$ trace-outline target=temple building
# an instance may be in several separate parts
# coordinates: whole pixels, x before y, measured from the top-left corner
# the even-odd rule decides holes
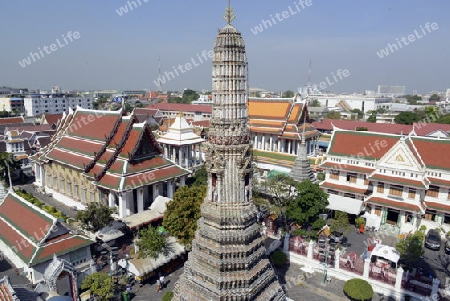
[[[251,136],[254,142],[254,149],[259,150],[282,153],[297,156],[298,154],[302,138],[301,133],[305,128],[306,147],[307,155],[315,155],[318,151],[318,145],[320,132],[313,127],[310,123],[307,105],[307,99],[302,99],[298,94],[293,98],[271,98],[273,99],[257,98],[249,99],[249,103],[248,107]]]
[[[5,257],[17,268],[20,273],[26,276],[32,284],[36,284],[45,280],[45,272],[53,260],[55,255],[68,262],[76,274],[80,274],[87,269],[89,269],[92,262],[90,247],[94,242],[83,236],[74,233],[55,217],[10,191],[7,195],[0,203],[0,227],[1,231],[0,240],[0,250]],[[66,285],[68,279],[63,279],[64,275],[57,273],[54,278],[55,282],[59,278],[60,292],[63,288],[69,291],[71,297],[73,291],[71,287]],[[76,287],[74,294],[76,296]]]
[[[178,166],[165,158],[147,122],[139,123],[135,115],[123,116],[122,111],[99,111],[77,108],[75,112],[71,110],[68,115],[64,115],[49,145],[33,156],[36,185],[43,188],[64,204],[82,209],[90,202],[98,202],[107,206],[117,208],[119,218],[123,218],[146,210],[158,196],[162,196],[172,198],[175,189],[176,181],[183,187],[189,171]]]
[[[413,131],[408,136],[358,131],[350,131],[334,129],[327,155],[327,159],[321,166],[326,172],[325,180],[319,184],[329,195],[330,209],[343,211],[353,214],[359,214],[365,211],[365,216],[370,219],[374,217],[376,222],[375,228],[394,234],[405,233],[419,229],[422,224],[429,229],[441,228],[446,232],[450,231],[450,162],[444,154],[450,153],[450,140],[427,137],[417,137]]]
[[[248,122],[248,67],[244,41],[239,31],[231,25],[235,13],[229,6],[225,14],[228,25],[219,30],[214,47],[212,75],[213,79],[212,92],[213,107],[208,139],[206,145],[206,158],[205,165],[208,176],[208,185],[207,194],[201,207],[201,214],[189,258],[184,267],[184,271],[175,286],[173,301],[218,301],[233,300],[237,301],[252,300],[266,301],[285,300],[286,296],[265,253],[266,251],[257,221],[257,209],[251,199],[252,168],[252,144]]]
[[[169,127],[167,132],[157,139],[164,151],[164,156],[184,168],[193,171],[199,168],[203,165],[203,161],[201,145],[205,140],[193,132],[193,128],[189,125],[181,112],[180,112],[175,119],[173,123]]]

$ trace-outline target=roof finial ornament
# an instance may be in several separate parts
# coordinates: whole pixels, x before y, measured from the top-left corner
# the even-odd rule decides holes
[[[226,22],[230,25],[232,21],[236,18],[236,16],[234,12],[234,10],[230,5],[230,0],[228,0],[228,7],[226,8],[225,13],[223,17]]]

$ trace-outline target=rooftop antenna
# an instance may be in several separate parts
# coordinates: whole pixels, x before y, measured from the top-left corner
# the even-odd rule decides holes
[[[312,60],[310,59],[309,63],[308,78],[308,88],[307,93],[308,95],[311,94],[311,74],[312,64]]]

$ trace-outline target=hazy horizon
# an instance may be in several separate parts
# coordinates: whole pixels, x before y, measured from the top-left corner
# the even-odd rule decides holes
[[[157,90],[158,61],[160,57],[160,72],[164,77],[171,72],[175,75],[162,86],[163,90],[181,90],[185,88],[196,90],[211,90],[211,59],[206,53],[212,49],[218,29],[226,25],[222,17],[228,1],[157,1],[141,0],[127,1],[113,0],[106,3],[95,3],[85,0],[63,3],[47,0],[32,3],[19,0],[2,4],[3,20],[2,36],[4,43],[4,55],[0,58],[2,69],[0,86],[6,86],[49,89],[56,84],[67,90],[121,89]],[[415,90],[421,93],[450,88],[450,81],[446,75],[449,64],[447,54],[450,44],[448,40],[450,22],[446,16],[450,3],[443,0],[434,1],[433,5],[416,0],[365,2],[350,0],[328,3],[298,0],[273,2],[248,0],[244,2],[231,1],[237,17],[232,23],[244,36],[249,64],[249,85],[275,91],[295,90],[308,82],[308,61],[312,60],[311,83],[327,82],[327,90],[338,92],[376,90],[378,85],[405,85],[407,94]],[[348,71],[348,77],[337,76],[339,69]]]

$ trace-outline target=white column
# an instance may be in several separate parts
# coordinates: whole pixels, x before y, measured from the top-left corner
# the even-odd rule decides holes
[[[156,183],[152,185],[153,193],[153,201],[155,200],[158,195],[159,197],[159,187],[158,183]]]
[[[274,135],[270,134],[270,145],[269,150],[271,151],[275,150],[273,148],[273,136]]]
[[[172,161],[174,161],[177,165],[178,163],[176,160],[176,150],[175,146],[171,146],[172,150]]]
[[[404,271],[400,266],[397,270],[396,278],[395,287],[397,290],[401,289],[402,280],[404,272]]]
[[[364,268],[363,277],[365,278],[369,278],[370,264],[371,261],[368,257],[364,262]]]
[[[432,282],[432,286],[431,295],[430,293],[431,300],[437,300],[437,294],[438,292],[440,281],[438,278],[434,278]],[[434,297],[435,295],[436,297]]]
[[[308,247],[307,258],[309,259],[313,259],[314,251],[314,245],[315,243],[312,239],[309,243]]]
[[[114,201],[114,196],[112,192],[110,191],[108,195],[108,205],[111,209],[112,208],[115,206]]]
[[[142,187],[138,189],[137,190],[137,212],[139,213],[143,211],[144,211],[144,192]]]
[[[182,150],[182,146],[179,146],[178,152],[179,154],[179,156],[177,164],[181,166],[182,166],[182,154],[183,156]]]
[[[203,156],[202,158],[203,153],[202,152],[202,147],[200,142],[199,147],[199,153],[200,163],[204,162],[203,161]]]
[[[254,138],[254,148],[257,149],[257,145],[258,135],[259,134],[255,133]]]
[[[164,155],[167,159],[168,157],[168,145],[164,145]]]
[[[264,150],[265,150],[265,134],[262,134],[261,141],[261,149]]]
[[[172,199],[173,197],[173,180],[168,180],[167,183],[167,195],[168,193],[167,197]]]
[[[46,182],[46,179],[45,170],[44,166],[40,166],[39,168],[40,168],[41,183],[42,187],[44,187]]]
[[[128,215],[126,213],[127,211],[127,193],[119,193],[119,218],[124,218]]]
[[[185,159],[185,164],[186,168],[189,168],[190,164],[189,163],[189,145],[185,145],[184,147]]]
[[[180,179],[180,184],[181,188],[183,186],[185,186],[185,176],[181,176]]]
[[[336,249],[335,254],[335,261],[334,259],[335,266],[335,270],[337,270],[337,272],[340,268],[340,255],[341,251],[338,249]]]
[[[281,152],[284,153],[285,151],[285,139],[280,138],[279,141],[279,142],[281,145]]]
[[[287,153],[290,154],[291,152],[291,150],[292,140],[288,140],[288,149]]]

